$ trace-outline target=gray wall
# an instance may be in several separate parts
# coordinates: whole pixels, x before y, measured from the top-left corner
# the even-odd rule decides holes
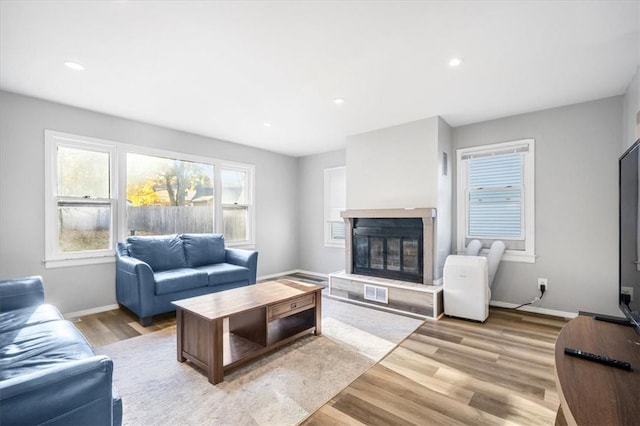
[[[347,142],[347,209],[371,209],[437,207],[437,148],[438,116],[396,126],[377,130],[348,137]]]
[[[62,312],[72,312],[115,304],[115,267],[113,263],[89,266],[45,269],[41,261],[44,256],[44,130],[48,129],[131,144],[206,156],[226,160],[255,164],[256,247],[259,251],[258,275],[268,275],[298,268],[297,233],[294,224],[297,220],[298,178],[297,162],[295,158],[249,147],[115,117],[0,91],[0,279],[39,274],[44,276],[46,300],[56,304]]]
[[[299,197],[298,206],[299,218],[298,227],[299,269],[312,272],[327,274],[345,269],[345,254],[343,248],[329,247],[324,247],[324,169],[346,165],[346,154],[344,150],[340,150],[321,154],[302,157],[298,159],[298,191]]]
[[[437,173],[437,268],[436,277],[442,277],[444,265],[447,256],[452,253],[452,207],[452,176],[453,174],[452,161],[455,157],[452,149],[451,140],[451,135],[452,129],[444,120],[438,117],[438,140],[437,165],[435,168]],[[444,174],[443,152],[447,154],[447,175]]]
[[[618,255],[617,169],[623,125],[623,98],[619,96],[590,102],[453,128],[453,149],[534,137],[536,145],[536,218],[535,239],[537,260],[535,264],[502,262],[495,279],[492,290],[492,300],[519,304],[531,301],[537,294],[537,277],[549,278],[549,289],[541,302],[535,305],[543,308],[573,312],[580,310],[620,315],[617,305]],[[454,242],[456,232],[454,221]]]
[[[636,72],[625,93],[623,103],[623,152],[636,140],[640,137],[640,122],[639,118],[640,114],[640,66],[636,71]]]

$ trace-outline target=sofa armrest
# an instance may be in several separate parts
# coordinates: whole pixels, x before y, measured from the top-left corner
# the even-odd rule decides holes
[[[113,365],[111,359],[103,355],[99,355],[79,360],[64,362],[55,367],[37,370],[31,373],[20,375],[0,382],[0,424],[7,425],[30,424],[44,424],[102,425],[111,426],[113,421],[113,400],[112,379]]]
[[[19,309],[44,303],[44,287],[42,277],[38,276],[33,276],[18,279],[4,280],[0,280],[0,312],[4,312]]]
[[[153,301],[155,281],[152,268],[142,260],[133,257],[118,255],[116,261],[116,297],[118,302],[130,309],[142,318],[150,316],[153,309]]]
[[[247,267],[249,270],[249,284],[256,284],[257,264],[258,252],[253,250],[235,249],[225,248],[225,260],[227,263],[234,264],[240,266]]]

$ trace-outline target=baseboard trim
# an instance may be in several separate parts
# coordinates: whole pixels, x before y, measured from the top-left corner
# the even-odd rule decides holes
[[[257,277],[257,281],[269,280],[270,279],[282,277],[284,275],[289,275],[298,272],[298,270],[289,270],[291,271],[286,271],[274,274],[266,275]]]
[[[518,309],[520,310],[535,313],[558,317],[565,318],[576,318],[578,315],[578,313],[572,312],[568,312],[537,307],[529,306],[524,306]],[[489,303],[490,306],[512,309],[520,305],[511,303],[491,300]]]
[[[107,311],[114,310],[119,308],[119,304],[115,304],[109,305],[89,309],[80,311],[67,313],[62,315],[67,319],[75,318],[88,315],[99,313]]]
[[[303,270],[297,270],[296,273],[298,273],[313,276],[321,278],[328,279],[329,275],[330,274],[326,274],[315,272]]]
[[[309,271],[298,269],[286,271],[274,274],[266,275],[257,277],[257,281],[267,280],[269,279],[278,278],[284,276],[298,273],[328,279],[329,274],[325,274],[316,272]]]

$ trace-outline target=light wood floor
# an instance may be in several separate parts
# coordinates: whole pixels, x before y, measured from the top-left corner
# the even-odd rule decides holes
[[[488,320],[483,324],[459,319],[445,318],[438,321],[427,321],[381,361],[366,372],[302,423],[308,425],[359,424],[377,425],[415,424],[419,425],[456,424],[476,425],[491,424],[553,425],[559,404],[554,378],[554,343],[565,321],[561,319],[505,309],[491,308]],[[101,346],[175,325],[175,313],[154,316],[154,325],[145,328],[140,326],[134,314],[124,310],[115,310],[77,318],[75,324],[94,346]]]
[[[554,425],[559,403],[554,376],[554,343],[565,320],[504,309],[491,309],[489,319],[483,324],[458,319],[446,318],[433,322],[427,321],[380,362],[371,368],[306,420],[303,425],[362,424],[372,425],[412,424],[421,425],[454,424],[476,425],[487,424]]]

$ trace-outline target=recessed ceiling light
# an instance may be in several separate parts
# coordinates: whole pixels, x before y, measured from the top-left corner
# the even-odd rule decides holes
[[[342,98],[336,98],[332,101],[336,104],[339,105],[344,103],[344,99]]]
[[[460,64],[461,66],[462,61],[460,58],[452,58],[449,62],[449,66],[452,67],[458,67]]]
[[[265,122],[262,124],[266,127],[271,127],[271,123],[269,122]]]
[[[64,65],[71,69],[78,71],[82,71],[86,68],[82,65],[76,62],[70,61],[66,61],[65,60]]]

